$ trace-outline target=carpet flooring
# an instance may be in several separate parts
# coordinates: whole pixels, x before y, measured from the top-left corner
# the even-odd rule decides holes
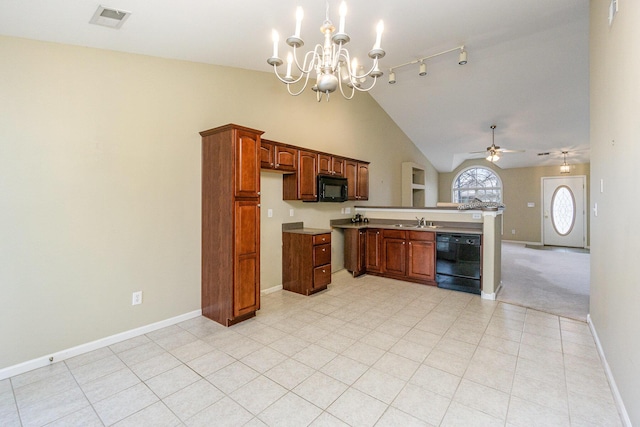
[[[570,251],[557,248],[550,250],[544,250],[529,248],[522,244],[507,242],[502,242],[502,287],[497,296],[498,300],[578,320],[585,321],[589,310],[590,266],[590,254],[586,251]]]

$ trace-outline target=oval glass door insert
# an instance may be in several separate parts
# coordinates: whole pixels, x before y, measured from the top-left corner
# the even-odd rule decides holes
[[[557,188],[552,196],[551,205],[551,215],[553,228],[559,235],[564,236],[568,235],[572,230],[575,223],[576,215],[575,197],[569,187],[562,185]]]

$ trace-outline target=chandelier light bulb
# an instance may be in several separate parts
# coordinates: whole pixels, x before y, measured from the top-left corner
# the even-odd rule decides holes
[[[279,36],[278,32],[274,29],[275,30],[272,30],[273,51],[273,58],[277,58],[278,56],[278,52]]]
[[[345,1],[344,0],[341,4],[339,11],[340,20],[339,25],[339,30],[338,32],[342,34],[345,32],[345,25],[347,10],[347,6]]]
[[[296,10],[296,25],[295,30],[294,37],[299,38],[300,38],[301,28],[301,23],[304,16],[304,13],[302,7],[298,6]]]
[[[380,49],[381,43],[381,39],[384,28],[384,24],[382,20],[380,20],[377,26],[376,42],[375,43],[373,49]]]

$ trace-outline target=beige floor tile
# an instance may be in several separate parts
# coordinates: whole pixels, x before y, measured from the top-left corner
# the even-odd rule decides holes
[[[462,377],[466,371],[471,361],[465,358],[448,353],[437,350],[433,350],[423,362],[424,365],[430,366],[444,371],[457,376]]]
[[[519,358],[516,367],[516,374],[553,384],[561,385],[566,384],[564,366],[550,365],[544,362],[536,361],[523,358]]]
[[[382,415],[387,408],[387,404],[357,390],[350,388],[326,409],[330,414],[352,426],[373,426]]]
[[[72,413],[53,422],[47,425],[47,427],[69,427],[73,426],[84,427],[103,427],[104,425],[92,407],[89,406]],[[0,423],[0,425],[7,426],[11,426],[11,424]],[[15,426],[20,426],[19,422]]]
[[[332,333],[318,340],[316,344],[324,348],[339,354],[345,350],[356,342],[356,340],[337,333]]]
[[[357,342],[342,352],[342,355],[350,358],[369,366],[371,366],[374,364],[384,355],[385,351],[376,347],[370,345],[362,342]]]
[[[91,403],[95,404],[95,403],[114,395],[139,383],[140,383],[140,380],[128,367],[104,376],[80,386]]]
[[[186,425],[190,427],[210,427],[214,419],[216,427],[235,427],[243,425],[252,419],[251,413],[228,397],[224,398],[211,405],[186,421]]]
[[[129,366],[132,366],[150,359],[156,356],[166,352],[164,349],[154,342],[153,341],[140,345],[124,351],[117,353],[118,358],[123,362]],[[88,365],[84,365],[81,369]],[[95,364],[99,364],[100,361]]]
[[[371,368],[366,372],[353,384],[353,388],[358,390],[387,404],[390,404],[404,387],[407,382],[381,371]]]
[[[479,427],[500,427],[504,426],[504,421],[501,419],[493,417],[485,413],[463,405],[457,402],[452,402],[448,409],[440,426],[445,427],[466,427],[470,426]]]
[[[544,347],[537,347],[521,343],[518,355],[521,358],[527,359],[560,368],[564,367],[564,358],[562,353],[543,348]]]
[[[71,370],[72,373],[79,385],[82,385],[101,377],[112,373],[127,367],[118,356],[113,355],[78,367]],[[152,350],[154,356],[164,351],[160,349],[157,353]],[[148,358],[139,357],[140,360],[148,360]]]
[[[431,391],[448,398],[452,398],[460,382],[461,377],[452,374],[423,364],[418,369],[409,382],[425,389]]]
[[[258,372],[263,373],[287,359],[287,356],[268,347],[264,347],[242,358],[240,361]]]
[[[322,413],[321,409],[305,400],[293,393],[288,393],[259,414],[258,418],[268,425],[273,426],[292,427],[307,426]]]
[[[175,414],[183,421],[185,421],[204,409],[218,401],[225,396],[222,392],[205,380],[200,380],[182,389],[163,399],[163,401],[171,410]]]
[[[370,368],[366,365],[350,358],[338,355],[319,370],[321,372],[348,385],[351,385],[366,372]]]
[[[435,350],[437,350],[457,356],[470,360],[475,352],[477,347],[477,345],[455,339],[445,336],[439,341],[435,347]]]
[[[507,418],[507,423],[520,427],[568,427],[570,426],[569,415],[565,412],[557,411],[547,407],[533,403],[517,397],[512,396],[509,407]]]
[[[55,394],[44,399],[39,400],[31,405],[20,409],[20,415],[23,427],[41,426],[73,413],[90,405],[79,387],[75,387],[64,392]]]
[[[179,360],[169,353],[165,352],[145,361],[131,366],[131,370],[142,380],[145,381],[182,364]]]
[[[315,419],[310,425],[310,427],[349,427],[347,424],[327,412],[323,412],[320,416]]]
[[[157,402],[112,425],[115,427],[137,427],[142,426],[165,427],[170,427],[177,426],[181,424],[180,420],[161,402]]]
[[[539,335],[532,334],[525,332],[522,336],[521,343],[532,346],[555,352],[562,352],[562,340],[558,338],[551,338]]]
[[[502,420],[506,419],[510,395],[495,389],[464,379],[463,378],[454,396],[453,400],[466,406],[483,412]]]
[[[393,353],[385,353],[373,366],[373,368],[391,375],[404,381],[408,381],[413,375],[420,365],[420,363],[414,361]]]
[[[480,346],[516,356],[518,355],[519,348],[519,344],[517,342],[509,340],[486,334],[485,334],[478,345]]]
[[[156,343],[166,350],[170,351],[189,343],[196,341],[199,338],[187,331],[181,329],[169,335],[166,335],[154,340]]]
[[[488,387],[493,388],[506,393],[510,393],[511,391],[513,381],[514,373],[508,370],[493,366],[484,366],[481,364],[477,364],[472,362],[467,369],[463,377],[469,380]]]
[[[566,387],[563,383],[559,381],[554,384],[534,379],[520,375],[515,375],[512,391],[512,395],[537,404],[568,414],[568,396]]]
[[[188,362],[206,354],[214,350],[214,348],[203,340],[197,340],[171,350],[171,354],[184,363]]]
[[[431,426],[431,425],[402,411],[393,407],[389,407],[382,416],[376,424],[376,427],[395,427],[399,426],[406,427],[427,427]]]
[[[309,346],[311,343],[290,335],[287,335],[269,344],[269,347],[277,351],[290,357],[294,355]]]
[[[229,396],[243,407],[255,415],[257,415],[287,393],[286,389],[275,382],[264,376],[260,376],[231,393]]]
[[[204,355],[192,360],[187,363],[188,366],[201,376],[205,377],[230,364],[235,362],[235,359],[221,351],[215,350]]]
[[[292,358],[316,370],[325,365],[338,355],[336,353],[314,344],[312,344],[295,354]]]
[[[294,388],[309,377],[316,372],[314,369],[293,359],[287,359],[266,372],[264,375],[289,390]]]
[[[602,426],[616,426],[621,425],[621,421],[615,405],[613,402],[602,400],[598,397],[590,396],[570,391],[569,394],[569,411],[572,417],[582,418],[590,421]]]
[[[70,370],[86,364],[98,361],[107,357],[114,355],[114,352],[108,347],[102,347],[102,348],[86,353],[82,354],[66,360],[64,362]]]
[[[136,337],[119,342],[108,347],[115,353],[118,354],[123,352],[148,343],[153,341],[145,335],[141,335]]]
[[[93,405],[96,412],[105,425],[111,425],[145,408],[158,401],[158,398],[143,382],[133,386],[99,402]]]
[[[324,410],[348,389],[347,385],[331,377],[320,372],[317,372],[304,381],[293,390],[298,395]]]
[[[19,409],[26,407],[33,404],[39,400],[45,399],[59,393],[78,387],[78,385],[72,374],[68,371],[63,371],[56,375],[47,377],[40,380],[21,387],[16,387],[13,391],[16,403]]]
[[[249,382],[258,377],[260,374],[241,362],[237,361],[229,365],[228,365],[221,369],[206,377],[209,382],[225,393],[229,394]]]
[[[393,402],[392,406],[415,417],[432,425],[436,426],[440,424],[451,402],[451,400],[435,393],[413,384],[407,384]]]
[[[146,381],[147,386],[161,399],[168,396],[197,381],[202,377],[185,365],[180,365]]]

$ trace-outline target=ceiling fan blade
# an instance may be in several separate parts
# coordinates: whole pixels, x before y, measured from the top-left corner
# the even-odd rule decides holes
[[[496,151],[503,153],[514,153],[525,152],[525,150],[519,150],[503,149],[499,149]]]
[[[482,150],[484,151],[479,151],[469,152],[466,154],[484,154],[488,153],[488,150]]]

